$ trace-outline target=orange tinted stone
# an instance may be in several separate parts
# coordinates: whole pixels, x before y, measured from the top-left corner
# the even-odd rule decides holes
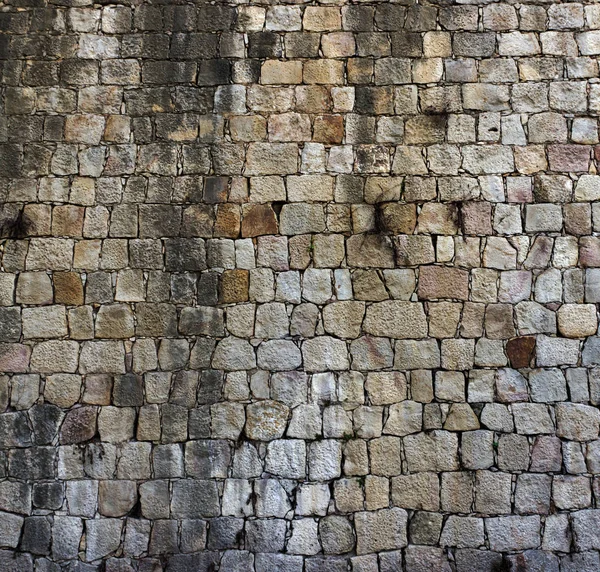
[[[323,115],[315,118],[314,127],[314,133],[313,140],[318,142],[327,143],[342,143],[344,129],[343,124],[343,117],[340,115]]]
[[[82,305],[84,300],[83,292],[83,288],[80,275],[75,272],[59,272],[54,274],[55,301],[57,304],[74,305]]]
[[[278,231],[277,219],[275,213],[269,204],[255,204],[251,205],[245,205],[243,209],[242,232],[242,237],[253,237],[270,234],[276,234]]]
[[[243,302],[248,300],[249,280],[249,272],[246,270],[237,269],[233,270],[227,270],[222,274],[221,283],[220,301],[225,304],[230,303]]]
[[[240,219],[241,221],[239,206],[231,203],[227,203],[218,206],[216,220],[214,230],[214,236],[216,237],[237,238],[240,230]]]

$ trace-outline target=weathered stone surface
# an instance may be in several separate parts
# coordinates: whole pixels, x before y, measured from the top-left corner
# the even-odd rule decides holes
[[[0,13],[1,110],[0,122],[0,569],[10,572],[158,572],[226,570],[234,572],[378,572],[583,571],[600,569],[596,506],[600,493],[600,340],[596,305],[600,302],[600,138],[598,133],[600,10],[593,2],[429,2],[225,3],[33,1],[6,2]]]

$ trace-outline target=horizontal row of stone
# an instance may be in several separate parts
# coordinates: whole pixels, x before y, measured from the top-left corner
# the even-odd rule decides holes
[[[596,235],[579,238],[538,236],[530,243],[530,236],[455,238],[451,236],[438,237],[434,251],[432,236],[425,235],[400,235],[396,237],[366,233],[347,238],[339,233],[314,239],[319,248],[328,246],[335,249],[329,253],[317,252],[318,267],[305,270],[306,278],[327,285],[328,295],[320,303],[332,299],[331,269],[347,264],[361,270],[354,279],[363,277],[364,268],[394,269],[396,265],[406,273],[408,267],[425,265],[420,277],[425,278],[419,295],[425,299],[448,298],[468,299],[469,268],[474,280],[486,282],[485,291],[495,291],[500,271],[514,271],[504,277],[513,282],[532,282],[525,275],[514,273],[547,268],[552,261],[557,267],[552,275],[559,279],[562,268],[571,291],[565,301],[583,302],[584,271],[573,267],[583,267],[589,279],[593,279],[600,264],[600,240]],[[311,262],[312,237],[301,232],[291,238],[263,236],[259,240],[259,260],[257,269],[251,240],[209,239],[206,244],[202,238],[174,238],[163,240],[125,239],[83,240],[44,238],[8,242],[3,257],[3,265],[7,272],[26,272],[27,280],[36,279],[35,272],[51,268],[58,273],[77,268],[92,272],[94,283],[109,291],[106,301],[110,301],[112,288],[110,271],[120,271],[123,277],[141,274],[141,270],[164,270],[168,272],[199,273],[210,267],[216,271],[202,274],[200,279],[217,294],[218,272],[225,272],[223,280],[230,280],[232,288],[237,282],[241,291],[235,301],[246,301],[249,286],[252,300],[261,302],[273,300],[275,281],[274,269],[293,290],[300,288],[300,273],[288,274],[289,262],[281,260],[291,252],[292,268],[303,269]],[[557,207],[550,205],[530,205],[530,213],[539,221],[554,225]],[[351,289],[351,274],[347,268],[336,270],[337,290],[346,289],[341,299],[347,299]],[[427,210],[432,226],[447,214],[449,210],[444,204]],[[586,294],[587,301],[596,302],[595,284],[589,281]],[[16,276],[8,275],[2,285],[12,290]],[[434,274],[444,282],[438,285],[425,285]],[[459,284],[461,288],[454,294],[447,290],[448,282]],[[305,204],[300,202],[298,210],[287,204],[292,214],[299,216]],[[488,294],[474,296],[474,301],[491,301]],[[69,272],[68,279],[76,289],[77,275]],[[159,288],[169,284],[169,275],[164,275]],[[170,233],[180,225],[168,223]],[[551,287],[550,291],[560,291],[560,284]],[[3,299],[12,299],[10,291],[4,294]],[[308,221],[300,221],[304,231]],[[138,294],[132,301],[143,299]],[[144,291],[141,283],[137,291]],[[152,280],[160,279],[150,274]],[[445,265],[433,265],[437,261]]]
[[[430,26],[420,31],[403,29],[401,24],[389,31],[341,32],[341,10],[335,7],[310,7],[305,8],[304,18],[310,18],[320,11],[325,14],[325,19],[314,19],[315,27],[304,25],[303,34],[299,22],[290,29],[252,31],[246,34],[184,33],[187,29],[171,35],[164,33],[135,34],[128,24],[118,35],[96,31],[62,34],[60,47],[63,58],[106,60],[122,58],[149,57],[155,59],[191,59],[209,62],[218,55],[222,58],[301,58],[319,57],[319,46],[322,58],[406,56],[432,58],[443,56],[482,57],[500,56],[527,57],[542,55],[577,56],[591,56],[600,54],[598,46],[600,15],[593,5],[591,30],[581,31],[584,22],[566,27],[577,31],[509,31],[495,30],[474,32],[457,30],[436,31],[435,13]],[[21,35],[6,35],[1,47],[0,59],[20,59],[41,47],[52,42],[52,37],[44,33],[34,34],[31,41],[25,41]],[[261,8],[253,6],[246,8],[260,18],[265,18]],[[215,80],[226,80],[228,76],[220,77],[219,71]],[[553,26],[551,21],[549,30],[565,30]],[[49,57],[38,49],[38,57]],[[343,83],[329,80],[316,83]],[[512,28],[507,22],[503,30]],[[214,80],[212,84],[228,83]],[[257,23],[258,30],[263,27]]]
[[[124,93],[128,100],[128,111],[132,116],[157,113],[148,102],[151,93],[161,105],[160,111],[212,111],[215,86],[223,85],[218,104],[224,110],[236,103],[226,96],[232,92],[224,84],[258,84],[261,77],[264,84],[279,85],[310,84],[297,90],[302,96],[298,98],[299,107],[313,113],[323,105],[322,96],[330,91],[323,86],[333,84],[331,75],[345,62],[335,59],[327,60],[334,66],[333,70],[317,66],[316,58],[305,80],[301,60],[280,61],[272,59],[210,60],[198,69],[188,61],[179,61],[169,76],[164,68],[168,63],[168,35],[160,53],[155,52],[159,47],[147,35],[136,37],[135,51],[126,59],[110,59],[103,62],[89,59],[73,59],[73,54],[65,53],[62,62],[30,60],[28,67],[6,70],[6,83],[10,85],[24,84],[23,88],[10,88],[7,109],[25,109],[32,106],[32,87],[50,87],[47,96],[39,95],[38,104],[55,112],[69,105],[70,95],[66,88],[102,85],[130,86]],[[555,55],[521,58],[517,61],[504,57],[476,59],[472,57],[448,58],[421,58],[420,47],[413,55],[416,59],[405,59],[413,48],[407,45],[397,58],[347,57],[346,74],[340,85],[368,85],[374,83],[375,61],[379,61],[377,84],[405,84],[413,72],[406,70],[407,62],[414,62],[417,84],[403,88],[411,93],[430,92],[428,99],[435,102],[435,93],[460,91],[460,86],[425,88],[429,78],[439,76],[447,84],[482,82],[486,84],[572,80],[594,78],[599,71],[595,57],[578,56],[575,42],[571,39],[574,49],[562,45],[568,38],[548,33],[556,43]],[[539,111],[540,97],[549,90],[547,84],[536,84],[514,86],[523,95],[534,93],[534,99],[518,98],[515,104],[527,111]],[[83,90],[88,106],[99,108],[110,103],[110,98],[121,89],[113,88]],[[304,58],[316,57],[319,44],[319,35],[311,39],[304,34],[295,34],[295,50]],[[264,95],[270,88],[252,85],[247,92],[267,110],[277,109],[282,103],[276,99],[268,103]],[[146,68],[146,79],[153,87],[139,90],[142,68],[136,56],[143,59],[161,57],[162,61]],[[339,111],[348,111],[344,93],[349,87],[331,87],[331,97],[339,102]],[[499,101],[479,102],[470,97],[470,104],[486,106],[497,106]],[[38,58],[48,58],[51,47],[42,45]],[[94,105],[89,96],[94,92],[105,95]],[[458,105],[445,98],[446,112]],[[161,83],[174,85],[172,89],[155,87]],[[14,97],[20,91],[24,96],[20,104]],[[293,41],[289,34],[287,54],[293,53],[289,44]],[[554,91],[568,93],[565,85]],[[187,83],[196,84],[201,87],[181,87]],[[392,74],[389,79],[383,75],[385,69]],[[177,107],[168,95],[169,91],[173,94]],[[135,109],[135,100],[141,104],[140,109]],[[488,91],[496,87],[487,84]],[[170,81],[160,82],[161,76]],[[282,96],[287,90],[278,89]],[[577,88],[571,98],[577,97]]]
[[[139,439],[147,441],[180,442],[190,437],[239,439],[242,433],[250,439],[268,441],[286,436],[299,439],[341,438],[378,438],[383,434],[401,436],[442,428],[452,431],[476,431],[482,425],[495,431],[510,432],[515,428],[520,435],[556,434],[569,440],[588,441],[598,438],[598,413],[594,407],[585,404],[590,398],[585,370],[569,370],[568,378],[572,399],[583,403],[567,403],[567,383],[560,369],[534,370],[529,373],[530,392],[526,379],[515,370],[505,369],[497,372],[476,370],[469,378],[468,401],[477,405],[465,404],[465,377],[457,372],[437,372],[433,386],[431,372],[417,371],[411,373],[411,390],[415,401],[407,400],[393,383],[406,382],[402,374],[388,372],[367,377],[367,393],[377,405],[364,405],[363,377],[352,373],[340,377],[339,399],[344,405],[328,405],[323,409],[319,404],[337,402],[335,378],[330,374],[313,375],[311,399],[306,396],[307,382],[287,391],[281,384],[295,380],[302,384],[302,375],[275,375],[270,393],[285,402],[269,400],[269,388],[258,373],[253,376],[251,386],[256,402],[244,406],[250,395],[244,377],[229,375],[225,387],[220,372],[208,370],[200,377],[192,371],[175,374],[170,404],[160,392],[170,388],[170,375],[162,373],[146,373],[146,400],[143,391],[142,377],[131,374],[116,377],[111,401],[112,380],[107,376],[87,376],[82,406],[63,413],[57,405],[70,407],[80,399],[81,379],[76,375],[58,374],[48,376],[43,393],[49,403],[39,406],[40,380],[36,375],[14,376],[10,404],[20,409],[33,406],[31,416],[19,411],[0,414],[0,423],[7,433],[0,440],[2,448],[52,442],[60,431],[60,443],[78,443],[92,439],[99,430],[102,441],[119,442],[132,438],[135,431]],[[590,378],[591,402],[598,403],[598,371]],[[482,432],[480,448],[488,448],[492,457],[492,433]],[[1,381],[3,410],[8,402],[8,379],[4,376]],[[217,404],[222,390],[232,398],[230,403]],[[495,388],[500,402],[489,405],[494,397]],[[120,407],[87,405],[112,403]],[[386,391],[384,395],[373,394],[375,390]],[[391,439],[399,447],[401,440]],[[299,440],[295,448],[305,446]]]
[[[69,333],[68,320],[71,324],[71,334],[78,328],[82,333],[87,329],[90,334],[79,339],[95,338],[116,339],[150,335],[151,322],[160,317],[165,330],[162,335],[174,336],[178,333],[184,336],[200,335],[218,337],[225,336],[225,316],[223,310],[208,306],[184,307],[177,319],[176,305],[164,308],[141,305],[138,314],[127,304],[104,304],[96,313],[91,305],[67,312],[64,305],[50,305],[37,308],[0,307],[0,342],[17,342],[23,339],[49,339],[66,337]],[[434,304],[428,309],[429,319],[421,302],[390,301],[378,302],[366,306],[365,302],[348,300],[327,304],[322,311],[322,327],[324,332],[340,338],[353,339],[365,334],[396,339],[420,339],[428,337],[453,338],[456,334],[461,317],[459,304]],[[519,302],[515,308],[508,304],[468,307],[466,320],[472,320],[472,324],[463,324],[463,328],[480,326],[478,346],[496,340],[513,338],[518,334],[557,333],[567,338],[582,338],[595,335],[598,329],[597,311],[594,304],[564,304],[555,313],[534,302]],[[233,323],[228,323],[228,330],[240,329],[256,316],[254,331],[248,333],[257,340],[287,338],[291,332],[291,327],[298,334],[298,321],[305,319],[308,308],[294,309],[291,318],[284,302],[273,302],[245,308],[246,312],[242,316],[236,308],[231,309]],[[322,304],[331,297],[331,288],[325,298],[319,298],[327,289],[315,289],[318,285],[318,277],[305,276],[305,297]],[[427,299],[427,283],[421,281],[419,289],[420,297]],[[456,289],[462,286],[457,279],[453,284]],[[502,343],[498,343],[498,348],[502,354]],[[422,274],[421,279],[429,279],[428,275]],[[318,319],[318,309],[313,318]]]
[[[419,5],[409,1],[399,5],[388,4],[334,7],[318,6],[247,6],[207,5],[155,6],[141,5],[132,8],[122,5],[101,8],[81,7],[37,7],[33,10],[7,13],[2,20],[2,30],[14,34],[50,32],[71,32],[87,33],[100,31],[105,34],[123,34],[135,29],[142,31],[192,31],[197,30],[209,32],[235,30],[244,32],[277,31],[318,31],[345,30],[355,32],[366,32],[376,30],[391,30],[424,31],[436,29],[438,17],[442,29],[478,31],[486,30],[503,31],[515,29],[542,31],[548,29],[562,30],[600,27],[600,13],[597,6],[580,3],[556,4],[548,6],[528,5],[514,7],[510,5],[485,5],[480,12],[476,6],[450,6]]]
[[[527,5],[514,7],[510,5],[485,5],[481,12],[474,6],[445,6],[440,8],[430,5],[424,6],[405,1],[405,5],[394,5],[325,7],[319,6],[274,6],[267,8],[260,6],[159,6],[140,5],[133,8],[122,5],[101,8],[77,7],[38,7],[32,11],[7,13],[2,20],[2,30],[14,34],[53,32],[65,33],[69,32],[88,33],[101,31],[105,34],[124,34],[136,29],[142,31],[191,31],[198,30],[208,32],[235,30],[244,32],[277,31],[318,31],[345,30],[353,32],[368,32],[376,29],[394,31],[401,29],[412,31],[436,30],[436,18],[444,29],[478,31],[486,30],[503,31],[516,29],[540,31],[590,28],[600,28],[600,13],[597,6],[574,3],[545,6]]]
[[[222,203],[217,207],[207,205],[182,207],[169,205],[139,205],[131,204],[89,207],[70,205],[25,204],[21,211],[19,203],[4,208],[3,225],[10,230],[10,225],[21,216],[28,237],[117,238],[202,237],[221,236],[231,238],[276,234],[279,229],[283,235],[300,234],[292,226],[306,227],[309,231],[325,233],[328,221],[339,232],[353,233],[376,232],[395,235],[398,241],[412,241],[411,237],[397,236],[411,234],[486,236],[488,244],[494,242],[493,235],[520,235],[524,233],[561,232],[564,225],[569,234],[580,235],[591,234],[600,228],[600,204],[566,204],[541,203],[522,206],[502,203],[494,204],[484,201],[466,201],[458,205],[432,202],[420,206],[414,203],[384,202],[373,205],[359,204],[325,205],[300,202],[306,200],[333,198],[332,180],[323,184],[318,177],[308,176],[304,182],[288,182],[288,190],[299,202],[283,205],[278,218],[271,204],[252,204],[240,206],[234,203]],[[328,242],[337,250],[328,266],[340,266],[344,256],[344,244],[347,237],[339,233],[316,236],[314,242]],[[559,267],[577,265],[578,238],[562,237],[556,240],[562,244],[563,255],[570,263],[558,263]],[[582,250],[580,263],[584,266],[594,266],[596,237],[584,237],[579,240]],[[414,248],[419,243],[424,264],[434,262],[433,245],[430,238],[415,240]],[[217,252],[230,243],[208,240],[209,265],[214,267],[224,266],[213,263]],[[293,221],[301,208],[313,215],[314,220]],[[174,243],[166,241],[167,257]],[[170,217],[158,218],[157,212],[169,213]],[[566,253],[574,249],[574,259]],[[418,256],[408,251],[408,259]],[[263,190],[278,192],[278,187]],[[438,262],[450,262],[451,257]],[[357,241],[353,236],[348,242]]]
[[[456,472],[422,472],[401,475],[389,462],[387,467],[379,463],[375,475],[348,478],[328,477],[324,480],[339,479],[329,483],[295,483],[305,476],[298,476],[297,467],[287,467],[288,476],[281,480],[269,476],[253,479],[220,477],[220,481],[207,481],[205,477],[179,478],[163,477],[139,483],[127,478],[103,478],[95,475],[96,480],[44,481],[31,485],[15,480],[0,482],[0,504],[2,509],[14,514],[30,515],[45,510],[62,510],[64,514],[89,518],[97,516],[120,517],[128,515],[139,501],[142,516],[151,519],[190,518],[224,516],[268,518],[272,517],[289,519],[295,516],[324,516],[335,511],[344,514],[395,507],[411,510],[479,515],[509,514],[513,511],[521,515],[542,515],[555,514],[555,510],[579,510],[596,505],[600,488],[598,478],[572,475],[547,475],[540,471],[513,475],[509,473],[484,470]],[[481,546],[483,542],[472,544],[466,538],[461,546]],[[430,517],[441,527],[442,514]],[[177,468],[175,477],[184,477],[182,466]],[[0,546],[8,546],[2,542],[4,531],[0,525]],[[538,457],[533,462],[543,467],[543,459]],[[114,456],[114,447],[107,445],[109,454]],[[136,475],[150,473],[144,467]],[[439,529],[437,535],[427,543],[437,543]],[[507,456],[512,452],[505,447],[503,454]],[[0,512],[4,517],[11,518],[9,512]],[[267,454],[267,467],[273,466]],[[194,491],[202,497],[193,500]],[[48,473],[47,479],[56,478]]]
[[[567,387],[571,402],[597,404],[600,398],[599,368],[535,369],[471,369],[468,375],[468,385],[464,373],[453,371],[437,371],[434,377],[431,371],[419,369],[404,373],[388,371],[364,375],[356,371],[340,373],[315,373],[312,377],[298,370],[271,374],[260,370],[248,375],[246,371],[229,372],[226,376],[219,370],[206,370],[201,374],[186,369],[171,375],[170,370],[186,367],[189,357],[187,341],[178,340],[184,343],[161,343],[158,364],[153,343],[138,343],[133,349],[133,367],[137,374],[112,375],[59,373],[44,376],[43,383],[38,374],[3,375],[0,379],[0,407],[4,412],[8,405],[17,410],[25,410],[39,402],[42,394],[46,403],[68,408],[80,402],[91,405],[141,406],[145,404],[171,403],[189,409],[204,404],[216,404],[223,395],[229,402],[213,408],[213,423],[222,422],[231,414],[236,439],[244,425],[244,407],[239,402],[274,400],[272,413],[285,423],[292,407],[311,404],[294,412],[292,417],[300,416],[293,431],[301,431],[302,415],[316,422],[315,436],[321,432],[321,413],[326,421],[325,434],[339,438],[352,431],[352,416],[348,411],[367,402],[371,406],[359,413],[364,418],[354,426],[360,436],[378,436],[388,413],[380,406],[393,405],[394,418],[389,425],[402,425],[405,416],[416,420],[411,426],[420,429],[423,416],[421,403],[428,404],[435,400],[447,405],[425,407],[426,428],[440,428],[449,412],[449,403],[493,403],[495,398],[499,404],[484,409],[480,416],[483,425],[497,431],[512,431],[514,426],[504,404],[520,402],[556,403],[567,400]],[[509,349],[512,361],[522,360],[520,367],[530,359],[525,343],[524,347]],[[456,407],[452,412],[477,422],[470,408]],[[360,426],[365,423],[365,411],[378,429],[361,432]],[[96,409],[78,410],[69,415],[95,418]],[[154,407],[146,410],[149,421],[155,424],[160,412]],[[249,408],[256,414],[271,405],[267,404]],[[49,411],[59,420],[61,414],[51,407]],[[546,411],[536,405],[530,411]],[[319,404],[332,408],[322,412]],[[206,424],[211,417],[206,409]],[[154,371],[160,363],[162,371]]]
[[[243,172],[248,176],[297,174],[301,157],[307,162],[313,154],[319,172],[326,172],[326,165],[333,167],[332,173],[361,173],[407,175],[428,175],[422,148],[418,146],[344,145],[329,152],[329,162],[323,145],[305,144],[302,154],[297,143],[273,143],[241,144],[223,144],[219,152],[221,161],[228,156],[233,163],[218,167],[218,173],[225,175],[239,175]],[[42,145],[33,144],[24,147],[14,144],[1,144],[0,176],[17,179],[29,173],[41,176],[74,174],[101,176],[107,147],[92,147],[78,152],[78,146],[72,145],[47,143]],[[455,146],[437,146],[428,151],[433,161],[441,161],[443,156],[447,156],[447,167],[434,163],[432,175],[467,173],[471,175],[531,174],[547,168],[544,145],[513,147],[490,144],[486,145],[464,145],[460,153]],[[108,161],[109,169],[115,169],[123,174],[177,175],[178,145],[166,143],[141,144],[137,153],[135,146],[113,146]],[[592,164],[593,154],[590,145],[548,145],[549,167],[551,171],[587,173]],[[188,167],[178,174],[207,174],[210,168],[206,149],[188,146]],[[419,121],[437,129],[438,119],[419,115]],[[445,126],[440,137],[432,140],[427,138],[423,143],[433,143],[444,138]],[[42,162],[32,168],[31,163],[33,157]],[[92,160],[100,162],[92,166],[85,163]],[[86,130],[85,139],[95,132]],[[79,185],[86,185],[85,180],[80,180]],[[197,193],[199,189],[188,189]],[[238,184],[245,184],[241,178]]]
[[[587,110],[586,84],[569,82],[567,94],[559,93],[559,104],[551,98],[552,108],[585,115],[569,121],[556,111],[548,111],[544,84],[522,84],[543,87],[521,96],[541,98],[541,102],[531,107],[533,114],[500,114],[501,110],[510,110],[508,88],[501,94],[496,92],[502,87],[489,84],[465,84],[475,88],[472,96],[477,103],[472,114],[464,113],[460,104],[448,108],[447,99],[460,102],[460,93],[448,87],[448,93],[433,90],[420,95],[420,105],[439,107],[438,114],[408,115],[403,108],[417,106],[417,92],[400,88],[382,87],[365,87],[344,95],[349,109],[347,114],[302,113],[285,110],[291,107],[281,98],[279,109],[271,110],[267,120],[260,114],[246,114],[245,88],[241,86],[224,86],[238,106],[226,125],[224,116],[210,114],[178,113],[159,113],[133,119],[133,137],[141,144],[154,139],[179,142],[224,143],[228,137],[237,142],[313,142],[331,145],[346,143],[356,145],[357,156],[374,150],[365,145],[372,143],[419,145],[480,142],[522,146],[530,144],[569,142],[591,144],[598,142],[597,110]],[[131,119],[118,115],[122,97],[120,93],[113,94],[114,103],[104,110],[96,98],[108,95],[94,90],[89,95],[96,105],[87,109],[93,113],[72,113],[48,120],[45,113],[30,115],[7,115],[4,140],[18,141],[37,142],[45,141],[45,164],[58,166],[60,155],[54,158],[54,142],[77,143],[97,146],[102,142],[128,143],[132,136]],[[501,149],[449,145],[429,148],[432,174],[458,175],[459,170],[475,174],[514,172],[514,166],[508,167],[508,159],[494,158]],[[99,175],[130,174],[136,172],[156,172],[147,154],[155,153],[163,160],[177,148],[164,142],[161,146],[140,146],[128,146],[112,147],[108,162]],[[580,166],[591,149],[574,147],[549,146],[550,170],[588,171]],[[351,173],[352,157],[334,155],[353,153],[352,145],[329,150],[329,171]],[[248,148],[247,169],[249,175],[261,174],[251,162],[258,152],[269,153],[269,145],[254,143]],[[262,88],[266,97],[292,98],[294,94],[291,88]],[[490,153],[489,160],[499,162],[476,170],[472,153]],[[230,144],[228,148],[236,165],[244,160],[244,146]],[[562,148],[570,153],[572,165],[567,170],[560,167],[560,158],[553,155]],[[506,100],[485,111],[480,104],[495,98]],[[205,157],[187,157],[189,165],[195,165],[199,160],[211,165],[205,150]],[[569,97],[578,97],[576,90],[581,93],[581,104],[568,105]],[[19,147],[7,146],[2,149],[19,157]],[[160,174],[175,174],[172,164]],[[104,161],[105,150],[97,149],[98,158]],[[280,149],[288,154],[293,150],[289,145]],[[394,151],[381,145],[380,153]],[[296,173],[295,169],[273,173]],[[402,174],[400,162],[394,169]],[[448,157],[439,157],[444,150]],[[314,154],[320,146],[313,146]],[[14,133],[16,128],[24,133]]]
[[[270,260],[271,268],[225,270],[221,273],[210,271],[199,274],[194,272],[177,273],[135,270],[121,270],[114,274],[107,272],[95,272],[97,265],[88,264],[89,273],[67,272],[22,272],[17,275],[7,272],[0,279],[0,307],[9,307],[15,304],[47,306],[53,304],[76,306],[118,302],[136,302],[184,304],[194,307],[250,301],[253,305],[240,308],[228,308],[226,312],[226,327],[232,334],[244,337],[254,336],[255,303],[278,303],[258,310],[263,316],[259,329],[267,331],[266,319],[270,313],[279,313],[288,324],[280,335],[290,334],[314,337],[321,312],[311,304],[323,305],[349,301],[381,302],[390,299],[406,301],[445,299],[465,300],[469,299],[469,279],[465,270],[426,266],[417,289],[416,269],[353,270],[345,269],[327,270],[327,261],[305,271],[272,269],[276,261]],[[470,338],[483,336],[484,313],[503,315],[509,311],[494,306],[487,310],[482,304],[533,302],[547,304],[564,302],[568,304],[600,303],[596,280],[600,274],[598,269],[587,270],[550,268],[540,273],[522,270],[500,271],[476,268],[471,271],[471,304],[460,302],[430,303],[425,312],[430,316],[432,337],[455,337],[458,319],[462,319],[461,336]],[[548,316],[551,321],[541,329],[529,326],[529,333],[556,333],[555,321],[549,313],[559,308],[538,308],[536,304],[521,305],[520,314],[537,309],[538,313]],[[280,311],[283,304],[306,304],[300,309],[291,308],[291,321]],[[590,307],[572,308],[568,306],[561,312],[592,315]],[[19,319],[14,308],[1,310],[6,320]],[[77,311],[73,316],[94,318],[87,309]],[[12,328],[8,321],[1,334],[8,335]],[[158,264],[149,264],[154,268],[160,268],[162,260],[158,258]],[[325,326],[328,332],[336,332],[333,327]],[[332,307],[325,312],[332,316],[334,312]],[[487,332],[490,338],[498,337]]]
[[[278,568],[256,568],[268,572],[272,570],[302,571],[303,557],[292,555],[340,554],[351,551],[356,543],[356,554],[372,554],[381,550],[397,550],[379,555],[383,568],[361,567],[369,563],[377,565],[377,557],[352,557],[353,570],[397,570],[403,559],[400,549],[408,545],[408,532],[411,536],[427,533],[426,514],[420,519],[415,516],[408,522],[408,514],[402,509],[395,508],[378,511],[357,513],[353,523],[343,517],[329,516],[318,522],[312,519],[294,520],[289,524],[284,521],[248,521],[244,528],[244,520],[232,518],[216,518],[208,522],[197,519],[148,521],[131,518],[127,520],[109,519],[82,520],[75,517],[30,517],[24,521],[23,542],[37,555],[51,555],[55,559],[76,558],[80,541],[85,537],[85,560],[91,562],[115,553],[122,547],[127,557],[139,558],[150,551],[150,555],[182,553],[183,558],[171,557],[171,562],[186,562],[197,570],[211,570],[206,567],[198,567],[200,563],[218,562],[220,554],[215,550],[226,550],[220,565],[233,565],[227,571],[255,569],[246,567],[254,562],[254,555],[239,549],[245,545],[257,552],[256,560],[270,562]],[[457,546],[458,570],[473,571],[473,563],[492,565],[503,562],[501,551],[528,550],[524,556],[508,556],[508,562],[548,565],[543,570],[558,572],[558,556],[534,548],[556,549],[549,533],[542,538],[542,522],[538,516],[516,516],[484,519],[450,516],[441,534],[445,546]],[[420,571],[425,564],[441,566],[435,570],[450,570],[446,554],[439,548],[411,545],[405,552],[409,570]],[[573,525],[577,546],[582,551],[596,548],[593,535],[587,527],[595,525],[598,518],[594,509],[574,512]],[[313,567],[308,557],[305,570],[323,571],[328,570],[347,571],[347,559],[325,560]],[[552,533],[565,533],[562,515],[549,519]],[[24,520],[14,516],[7,529],[13,533]],[[287,555],[269,554],[279,552],[269,547],[287,544]],[[465,547],[488,545],[492,552],[469,550]],[[579,561],[586,553],[562,558],[566,563]],[[172,567],[170,562],[168,570],[191,570],[184,567]],[[203,554],[190,554],[205,548],[211,551]],[[592,568],[568,568],[567,570],[592,570]],[[598,562],[589,555],[586,563]],[[442,523],[428,523],[434,529]],[[292,536],[285,539],[289,527]],[[25,567],[18,572],[34,569]],[[1,556],[11,553],[2,550]],[[26,561],[27,555],[18,555]],[[465,534],[464,543],[459,539]],[[236,564],[245,565],[237,569]]]
[[[78,544],[76,535],[82,536],[85,528],[85,560],[93,561],[116,552],[123,539],[123,554],[133,558],[145,555],[189,553],[204,549],[213,550],[238,550],[244,546],[251,552],[283,552],[286,545],[288,554],[313,555],[321,553],[342,554],[355,551],[359,554],[376,552],[365,543],[373,540],[378,527],[388,524],[388,537],[377,537],[377,550],[398,549],[407,545],[410,538],[437,534],[443,547],[473,548],[482,547],[498,551],[526,550],[543,546],[547,549],[564,549],[564,542],[572,533],[564,528],[566,514],[547,519],[552,533],[563,533],[562,543],[548,536],[542,540],[540,517],[505,517],[484,519],[451,515],[442,527],[442,520],[431,516],[432,522],[426,523],[427,513],[417,513],[408,521],[406,512],[400,509],[384,509],[377,512],[359,512],[353,521],[341,516],[328,516],[317,521],[312,519],[259,521],[246,521],[224,517],[205,521],[197,519],[173,520],[160,519],[152,523],[146,520],[130,518],[126,520],[108,519],[83,520],[75,517],[61,516],[50,518],[42,516],[24,518],[6,514],[3,546],[10,548],[20,547],[38,555],[51,555],[59,561]],[[585,551],[596,547],[585,527],[598,520],[593,510],[573,513],[573,534],[583,534],[583,539],[577,539],[577,546]],[[558,572],[558,558],[550,553],[542,553],[548,565],[555,561]],[[436,553],[433,548],[411,546],[406,553],[419,549]],[[57,535],[64,535],[58,542]],[[526,535],[518,540],[518,534]],[[51,542],[52,532],[55,540]]]
[[[97,218],[107,224],[111,214],[124,227],[119,233],[132,234],[128,224],[137,229],[138,215],[159,220],[155,209],[168,209],[170,219],[179,219],[187,203],[193,203],[194,210],[189,210],[186,225],[205,223],[207,236],[211,237],[216,218],[223,218],[227,212],[235,220],[240,204],[246,215],[250,206],[244,203],[313,202],[333,202],[346,205],[357,213],[362,209],[391,208],[390,201],[400,205],[418,202],[461,202],[466,226],[463,232],[467,234],[492,234],[493,230],[488,222],[492,217],[492,210],[499,210],[502,217],[516,210],[497,203],[565,203],[564,215],[568,220],[570,234],[591,234],[591,218],[597,218],[597,202],[600,197],[600,176],[583,174],[575,181],[564,175],[502,176],[375,176],[365,177],[347,174],[325,174],[326,149],[322,146],[307,144],[302,153],[303,174],[282,176],[273,175],[240,177],[187,175],[162,177],[154,176],[101,176],[102,170],[96,173],[99,177],[52,177],[0,179],[0,188],[4,202],[3,224],[15,217],[24,206],[28,235],[38,234],[37,225],[49,233],[52,203],[62,208],[55,212],[68,220],[67,213],[79,213],[72,206],[98,206]],[[454,223],[454,235],[458,230],[455,210],[460,205],[440,206],[430,205],[426,208],[448,208],[448,224]],[[450,153],[453,147],[441,145],[428,147],[428,162],[432,163],[436,154]],[[108,162],[125,150],[127,146],[110,146]],[[160,232],[172,235],[167,221],[161,223]],[[470,218],[483,219],[486,226],[476,227]],[[197,151],[208,157],[208,148],[198,147]],[[221,222],[217,231],[226,232],[228,227]],[[214,209],[217,204],[225,205],[222,213]],[[469,217],[468,209],[477,210],[476,216]],[[339,209],[335,211],[348,217],[352,214]],[[148,221],[143,234],[150,236]],[[180,204],[179,208],[174,208],[171,203]],[[401,207],[414,209],[416,205]]]
[[[477,365],[501,367],[507,364],[502,341],[483,338],[476,344],[475,339],[421,339],[391,339],[384,337],[361,336],[350,343],[324,334],[300,343],[284,339],[274,339],[260,342],[256,351],[248,341],[232,336],[225,338],[219,342],[213,352],[215,341],[200,337],[189,354],[189,343],[186,339],[164,340],[165,352],[179,353],[176,363],[183,356],[190,355],[190,367],[211,367],[228,371],[250,370],[257,367],[277,371],[290,371],[301,367],[310,372],[354,370],[367,371],[393,368],[397,370],[428,369],[467,370]],[[23,343],[0,343],[0,362],[4,372],[75,373],[125,373],[125,347],[122,341],[85,341],[81,343],[74,340],[47,340],[33,346]],[[598,338],[589,336],[583,345],[579,339],[538,336],[536,362],[538,367],[550,367],[581,364],[585,366],[598,365]],[[141,359],[155,368],[155,344],[151,340],[138,342]],[[534,307],[530,318],[541,318]],[[147,335],[164,336],[165,332],[155,333],[148,330]],[[581,326],[569,326],[573,331]],[[160,314],[149,314],[160,319]]]

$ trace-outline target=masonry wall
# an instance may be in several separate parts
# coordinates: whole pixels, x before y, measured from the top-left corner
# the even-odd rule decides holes
[[[600,186],[598,163],[600,4],[570,2],[351,2],[190,3],[132,0],[115,5],[79,0],[9,0],[0,5],[0,191],[1,202],[0,355],[0,568],[4,572],[393,572],[600,571],[600,342],[596,304],[600,302]]]

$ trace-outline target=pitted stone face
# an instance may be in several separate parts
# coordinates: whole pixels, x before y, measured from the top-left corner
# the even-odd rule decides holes
[[[2,572],[107,571],[382,572],[538,570],[600,570],[599,390],[600,164],[598,63],[600,10],[593,2],[441,2],[205,3],[9,0],[0,11],[0,566]]]

